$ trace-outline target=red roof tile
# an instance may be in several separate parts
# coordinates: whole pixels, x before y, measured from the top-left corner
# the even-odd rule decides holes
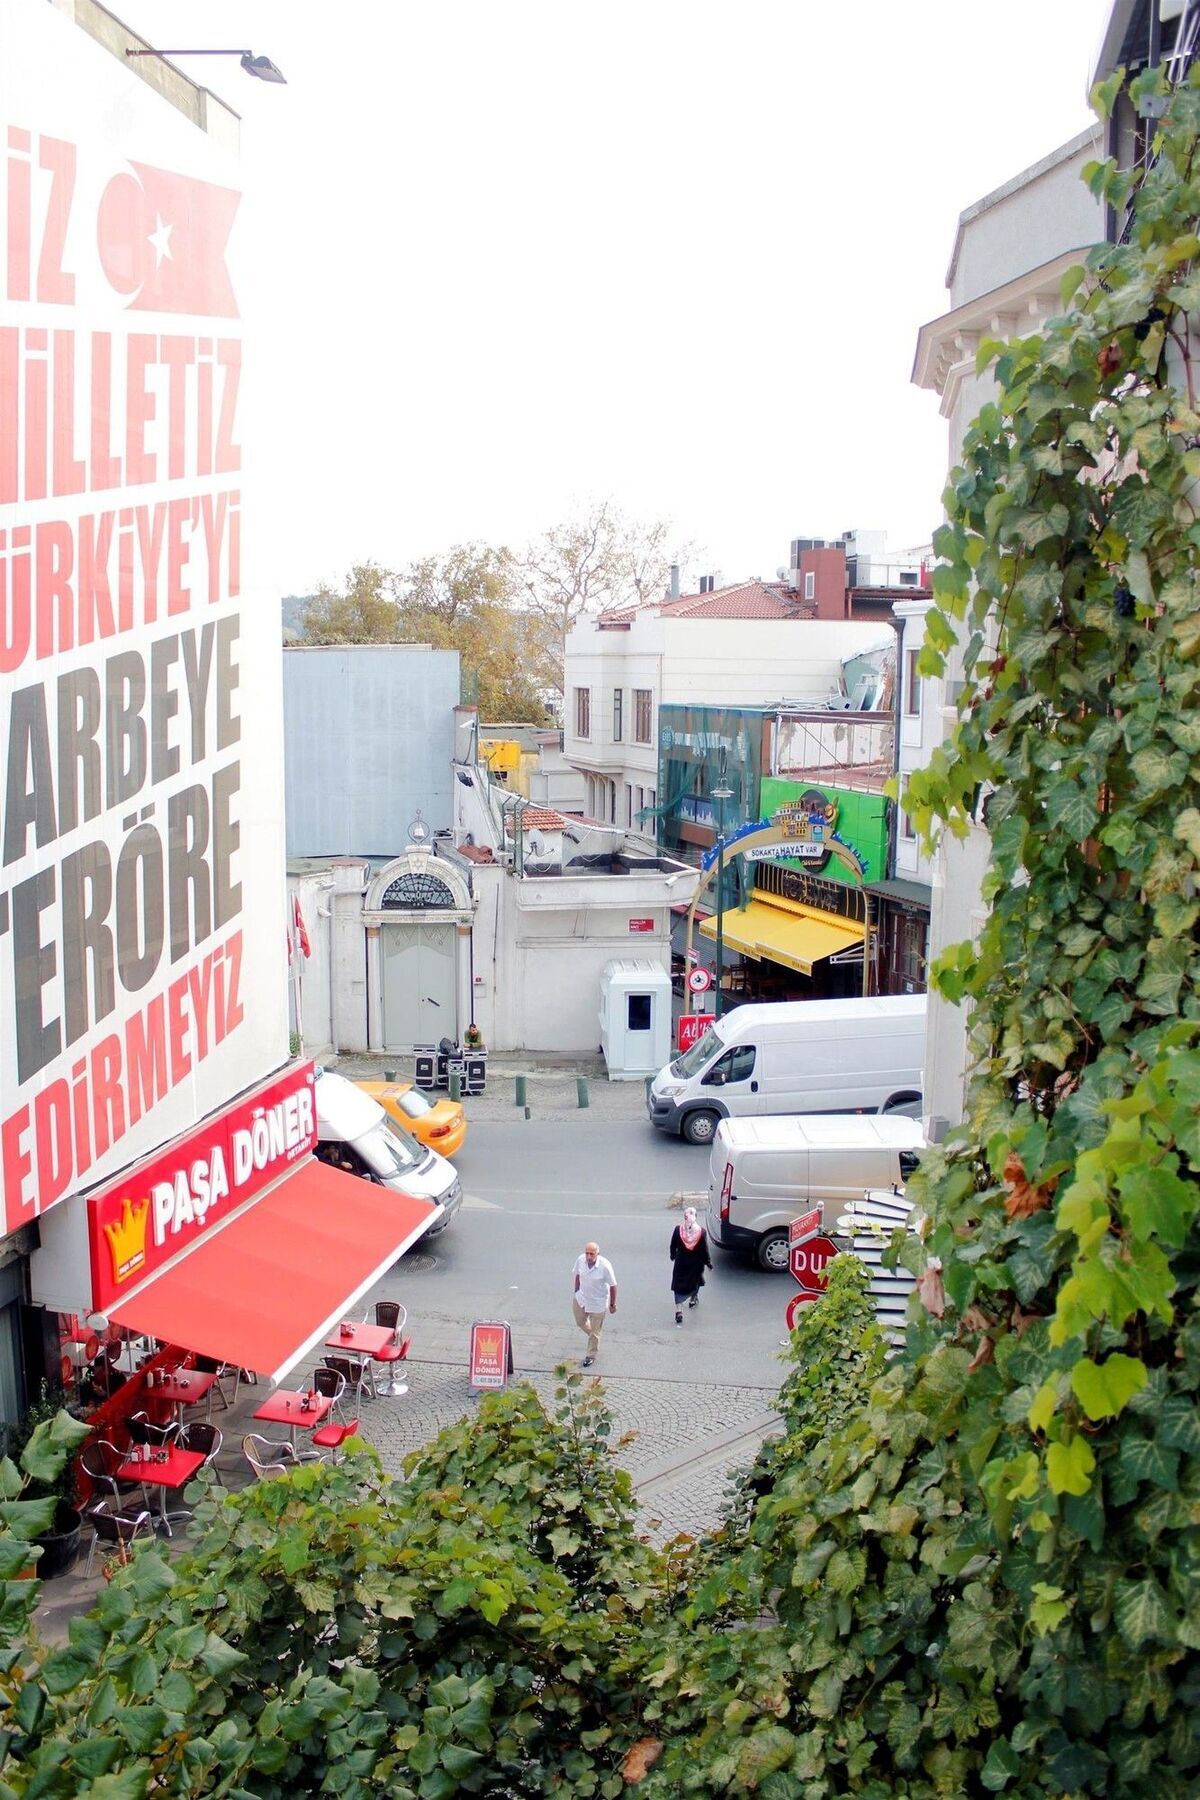
[[[536,828],[545,831],[563,831],[569,821],[558,810],[533,806],[528,806],[520,810],[523,833]],[[506,830],[511,836],[515,829],[514,820],[517,809],[505,812]]]
[[[755,577],[747,581],[728,585],[718,590],[648,603],[640,608],[617,608],[600,616],[597,622],[602,629],[632,620],[638,612],[656,612],[663,617],[686,618],[791,620],[815,617],[815,601],[804,601],[791,587],[779,582],[765,582]]]

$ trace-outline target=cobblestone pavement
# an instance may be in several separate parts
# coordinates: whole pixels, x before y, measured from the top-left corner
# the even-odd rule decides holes
[[[658,1545],[680,1534],[702,1535],[719,1525],[728,1477],[752,1459],[762,1439],[779,1426],[770,1410],[773,1388],[615,1377],[604,1381],[604,1391],[613,1416],[614,1459],[632,1475],[646,1535]],[[478,1403],[462,1365],[412,1359],[405,1366],[410,1388],[407,1396],[369,1400],[360,1410],[363,1437],[377,1449],[387,1471],[400,1475],[405,1456],[429,1442],[440,1430],[474,1411]],[[90,1578],[83,1575],[88,1534],[74,1572],[44,1586],[36,1623],[48,1642],[65,1643],[70,1618],[92,1604],[102,1583],[100,1558]],[[233,1489],[250,1479],[239,1446],[245,1431],[271,1432],[250,1416],[265,1390],[243,1389],[230,1413],[216,1414],[226,1439],[218,1464],[221,1480]],[[557,1378],[551,1371],[528,1373],[546,1408],[552,1411]],[[189,1545],[186,1527],[173,1540],[175,1551]]]
[[[773,1389],[616,1377],[604,1381],[604,1391],[613,1416],[613,1442],[632,1433],[615,1451],[617,1461],[633,1476],[648,1534],[660,1543],[683,1530],[697,1536],[718,1525],[727,1476],[753,1457],[763,1437],[778,1424],[770,1408]],[[371,1402],[362,1414],[363,1431],[390,1471],[399,1473],[404,1457],[430,1440],[439,1430],[474,1410],[477,1403],[462,1366],[413,1360],[407,1366],[410,1392],[401,1399]],[[553,1409],[556,1378],[551,1372],[528,1375],[548,1410]]]

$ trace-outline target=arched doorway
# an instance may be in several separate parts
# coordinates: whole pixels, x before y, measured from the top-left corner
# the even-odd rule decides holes
[[[435,1043],[443,1037],[457,1040],[469,1016],[469,941],[473,910],[471,897],[462,874],[429,851],[412,849],[382,869],[368,890],[364,912],[367,921],[369,962],[373,965],[372,1039],[383,1050],[408,1051],[414,1044]]]

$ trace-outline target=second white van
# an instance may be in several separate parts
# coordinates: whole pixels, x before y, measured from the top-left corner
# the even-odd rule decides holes
[[[907,1111],[919,1106],[925,1045],[925,995],[875,997],[744,1005],[720,1018],[689,1050],[660,1071],[647,1090],[650,1122],[695,1144],[710,1144],[722,1118],[760,1114]]]
[[[429,1230],[430,1237],[445,1228],[462,1204],[462,1185],[452,1164],[405,1133],[394,1123],[380,1104],[347,1079],[333,1071],[318,1071],[314,1087],[318,1143],[315,1155],[329,1164],[409,1195],[441,1205],[442,1213]]]
[[[707,1229],[710,1241],[725,1250],[754,1257],[764,1270],[787,1271],[789,1221],[808,1209],[820,1207],[824,1224],[831,1226],[870,1189],[901,1190],[926,1143],[920,1122],[901,1116],[806,1115],[727,1119],[719,1125],[710,1158]]]

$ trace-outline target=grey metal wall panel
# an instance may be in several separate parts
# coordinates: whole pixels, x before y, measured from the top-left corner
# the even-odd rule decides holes
[[[284,691],[286,844],[288,857],[343,855],[388,856],[404,849],[408,827],[418,808],[434,830],[450,827],[454,712],[460,696],[459,653],[406,646],[332,646],[284,650]]]

